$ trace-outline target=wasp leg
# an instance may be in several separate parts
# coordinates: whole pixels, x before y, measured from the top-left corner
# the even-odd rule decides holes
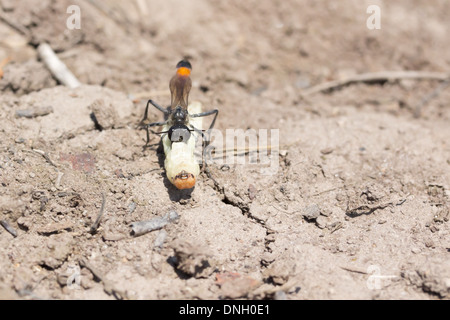
[[[210,180],[211,179],[213,181],[215,186],[217,190],[220,190],[220,185],[214,178],[206,162],[205,161],[204,171]]]
[[[188,126],[189,126],[193,129],[189,131],[194,131],[202,136],[203,140],[205,137],[205,136],[202,130],[199,129],[195,127],[191,124],[188,124]]]
[[[198,117],[203,117],[211,115],[215,114],[214,115],[213,121],[212,121],[208,130],[207,129],[207,133],[213,128],[218,115],[219,110],[218,109],[214,109],[214,110],[207,111],[196,114],[190,115],[188,116],[193,118]],[[213,181],[216,188],[219,189],[220,187],[219,183],[214,179],[208,166],[207,161],[205,161],[204,153],[202,151],[202,169],[211,180]],[[206,151],[206,149],[209,144],[209,140],[205,135],[203,131],[198,129],[191,125],[190,126],[191,128],[202,136],[202,146]]]
[[[218,115],[219,110],[217,109],[213,109],[215,110],[206,111],[201,113],[190,115],[188,116],[191,117],[203,117],[208,116],[214,114],[214,117],[212,122],[208,130],[208,131],[212,129],[214,126],[216,119]]]
[[[163,121],[161,122],[156,122],[145,125],[146,131],[146,139],[147,137],[146,147],[149,144],[150,140],[150,136],[149,131],[151,130],[148,128],[156,126],[162,126],[168,123],[166,122],[168,121]]]
[[[207,161],[205,161],[205,152],[202,152],[202,171],[206,173],[206,174],[214,183],[218,189],[219,185],[215,179],[214,179],[208,166]],[[209,144],[209,142],[206,137],[204,132],[201,130],[194,127],[193,125],[189,124],[189,125],[193,130],[194,131],[201,135],[202,139],[202,149],[205,150]]]
[[[158,104],[152,100],[148,100],[145,110],[143,119],[141,121],[139,124],[139,126],[144,126],[143,122],[148,119],[148,109],[150,104],[152,105],[160,111],[166,115],[170,112],[168,110],[162,107]]]
[[[213,109],[215,110],[206,111],[201,113],[190,115],[188,116],[193,117],[201,117],[208,116],[214,114],[214,116],[213,120],[210,125],[210,126],[207,131],[207,135],[214,126],[215,122],[218,115],[219,110],[217,109]],[[210,141],[209,136],[207,138],[206,136],[203,132],[198,129],[193,128],[195,129],[193,130],[200,131],[201,134],[203,139],[203,148],[205,148],[209,145]],[[192,124],[191,127],[193,127]]]
[[[196,114],[190,115],[188,116],[193,117],[201,117],[208,116],[214,114],[214,116],[213,120],[210,125],[210,126],[207,131],[206,129],[206,134],[208,134],[211,132],[209,131],[213,128],[218,115],[218,109],[213,109],[215,110],[212,110]],[[198,132],[200,132],[202,136],[203,140],[203,148],[206,148],[209,144],[210,143],[209,134],[208,136],[208,137],[201,131],[200,130],[195,128],[191,125],[192,128]]]

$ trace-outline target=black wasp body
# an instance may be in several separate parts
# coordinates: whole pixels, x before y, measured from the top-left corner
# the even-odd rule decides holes
[[[169,124],[171,128],[166,132],[159,132],[168,134],[170,141],[175,142],[183,142],[187,143],[191,136],[191,132],[194,131],[199,132],[203,137],[203,132],[199,129],[195,128],[189,121],[190,117],[202,117],[214,114],[214,118],[208,130],[212,129],[216,120],[218,113],[217,109],[190,115],[188,111],[188,103],[189,93],[192,86],[190,75],[192,68],[190,62],[186,60],[182,60],[177,65],[177,71],[170,81],[171,101],[171,105],[167,109],[162,107],[152,100],[148,100],[143,120],[140,122],[147,130],[147,145],[150,141],[149,128],[155,126],[163,126]],[[156,122],[148,124],[143,124],[143,122],[148,118],[148,108],[150,104],[159,110],[164,113],[166,120],[161,122]]]
[[[188,112],[180,106],[177,106],[175,110],[170,115],[172,124],[170,128],[167,133],[168,133],[169,139],[173,142],[183,142],[187,143],[191,135],[191,131],[187,125],[189,122],[188,118],[189,116]]]

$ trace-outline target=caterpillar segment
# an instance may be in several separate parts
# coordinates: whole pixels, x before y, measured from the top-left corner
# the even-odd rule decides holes
[[[202,135],[198,132],[193,130],[190,135],[188,141],[173,141],[169,138],[169,134],[165,133],[162,137],[163,146],[165,154],[165,161],[164,163],[167,177],[174,186],[179,189],[189,189],[194,187],[200,172],[199,164],[194,154],[196,146],[196,142]],[[202,104],[199,102],[193,102],[189,104],[188,109],[189,114],[197,114],[202,112]],[[197,129],[202,130],[202,117],[197,117],[195,118],[189,118],[188,123]],[[172,128],[172,123],[168,122],[163,128],[163,132],[167,132]]]

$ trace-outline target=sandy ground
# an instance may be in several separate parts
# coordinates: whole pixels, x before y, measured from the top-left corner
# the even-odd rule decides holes
[[[127,1],[1,1],[0,25],[0,60],[12,58],[2,69],[0,108],[0,220],[11,232],[0,226],[0,298],[28,299],[448,299],[450,295],[450,230],[449,226],[450,166],[450,89],[435,79],[397,80],[356,83],[328,92],[302,94],[315,85],[367,72],[412,70],[446,73],[450,71],[449,1],[301,1]],[[193,66],[191,99],[202,102],[206,110],[220,109],[216,129],[279,129],[278,172],[264,176],[259,164],[210,165],[213,180],[203,173],[193,190],[178,191],[165,177],[158,136],[152,136],[151,147],[145,148],[145,132],[137,129],[149,97],[166,106],[170,101],[168,83],[180,58],[189,58]],[[38,57],[36,47],[46,41],[83,84],[74,90],[61,86]],[[131,223],[162,217],[175,210],[176,216],[161,229],[139,236],[131,235]],[[381,30],[368,30],[366,8],[373,3],[381,7]],[[75,3],[81,7],[81,29],[67,30],[67,7]],[[96,233],[89,233],[102,208],[102,193],[105,197],[103,215]],[[162,119],[161,113],[152,109],[149,122]],[[443,89],[425,103],[420,102],[441,85]],[[98,130],[91,118],[93,112],[104,130]]]

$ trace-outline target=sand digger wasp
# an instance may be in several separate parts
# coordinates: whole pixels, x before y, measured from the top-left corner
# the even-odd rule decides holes
[[[188,189],[193,188],[200,171],[199,165],[194,156],[194,151],[197,139],[205,137],[202,128],[202,117],[215,115],[208,130],[212,129],[215,123],[218,113],[218,109],[202,112],[202,104],[198,102],[189,103],[188,101],[192,83],[190,76],[192,69],[190,62],[186,60],[181,60],[176,66],[177,70],[174,76],[171,78],[169,86],[171,94],[171,103],[169,107],[164,108],[151,99],[147,103],[143,119],[139,125],[146,128],[147,140],[147,145],[150,140],[150,127],[162,126],[161,137],[165,155],[165,159],[164,164],[167,177],[173,185],[179,189]],[[148,117],[148,111],[150,104],[163,113],[165,117],[165,121],[143,124]]]

